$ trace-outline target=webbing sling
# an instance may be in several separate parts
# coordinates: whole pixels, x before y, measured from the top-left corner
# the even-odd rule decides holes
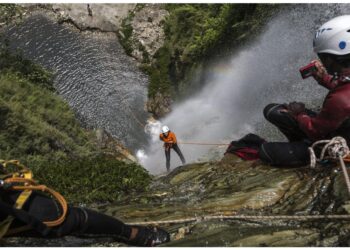
[[[4,237],[7,234],[12,223],[15,218],[11,215],[10,214],[7,218],[0,223],[0,238]],[[31,190],[26,190],[22,192],[21,193],[18,197],[14,205],[14,208],[18,209],[22,209],[23,206],[28,199],[32,192]]]
[[[50,228],[44,224],[44,223],[37,219],[36,218],[25,211],[21,209],[17,209],[0,200],[0,212],[11,216],[26,224],[29,227],[35,230],[44,236],[45,236],[50,232]]]
[[[33,179],[33,175],[30,169],[29,169],[16,160],[12,160],[8,161],[0,160],[0,167],[3,173],[0,177],[0,187],[4,193],[7,190],[19,191],[21,192],[14,205],[14,207],[9,206],[11,205],[3,206],[7,204],[1,201],[2,205],[0,208],[0,212],[9,215],[6,219],[0,222],[0,238],[4,237],[4,236],[28,230],[32,228],[38,231],[42,234],[46,234],[49,227],[54,227],[63,223],[67,214],[68,206],[66,201],[62,195],[44,185],[40,185]],[[58,201],[62,208],[62,213],[60,217],[55,220],[42,222],[21,209],[33,191],[37,191],[49,194]],[[9,229],[14,219],[19,219],[27,225],[25,226]],[[6,171],[9,165],[13,165],[17,167],[18,170],[12,173]],[[8,213],[13,209],[12,213]],[[21,216],[20,218],[16,216]],[[42,227],[44,225],[44,230]]]

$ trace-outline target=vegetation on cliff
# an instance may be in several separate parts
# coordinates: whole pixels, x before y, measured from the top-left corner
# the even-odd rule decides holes
[[[42,183],[52,187],[63,194],[70,202],[85,202],[117,200],[124,195],[147,188],[151,178],[147,171],[137,164],[129,164],[115,159],[115,157],[105,156],[96,143],[95,134],[82,128],[69,107],[54,91],[52,74],[39,66],[25,59],[19,54],[10,52],[6,44],[2,42],[0,50],[0,159],[17,159],[32,169],[35,177]]]
[[[2,24],[6,24],[15,20],[19,17],[21,18],[22,16],[23,9],[20,5],[12,4],[0,4],[0,27]]]
[[[148,94],[150,99],[155,97],[158,92],[165,96],[180,97],[189,89],[191,74],[199,65],[204,64],[214,58],[222,56],[234,52],[234,48],[246,43],[257,34],[259,30],[279,6],[271,4],[163,4],[164,8],[170,13],[164,21],[163,26],[165,33],[165,39],[164,44],[155,54],[151,60],[143,61],[143,67],[150,77],[150,82]],[[131,53],[132,46],[130,46],[131,40],[132,28],[129,21],[134,17],[134,13],[130,13],[129,17],[125,21],[122,30],[125,35],[121,41],[128,54]],[[138,10],[143,7],[138,6]]]

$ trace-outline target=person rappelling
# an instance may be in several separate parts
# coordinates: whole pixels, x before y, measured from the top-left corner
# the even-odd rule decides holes
[[[276,103],[268,104],[264,109],[263,113],[265,118],[279,129],[287,138],[289,142],[267,142],[256,136],[251,134],[244,137],[241,140],[232,142],[228,150],[232,151],[236,154],[248,158],[260,158],[264,163],[275,166],[300,166],[307,165],[310,160],[309,148],[314,142],[339,136],[344,137],[348,145],[350,145],[350,29],[350,15],[345,15],[334,18],[322,25],[317,31],[314,38],[313,43],[314,52],[317,53],[319,60],[314,60],[308,65],[300,69],[303,78],[311,76],[322,86],[330,90],[324,101],[320,112],[316,112],[306,108],[304,103],[298,102],[292,102],[288,104],[280,104]],[[248,152],[246,148],[255,150],[256,155],[250,151]]]
[[[160,140],[164,142],[164,147],[166,159],[166,168],[169,173],[170,169],[170,152],[173,148],[180,158],[182,162],[182,164],[185,164],[186,162],[184,157],[179,147],[178,146],[176,136],[174,132],[170,131],[170,130],[167,126],[163,126],[162,128],[162,132],[159,137],[160,137]]]

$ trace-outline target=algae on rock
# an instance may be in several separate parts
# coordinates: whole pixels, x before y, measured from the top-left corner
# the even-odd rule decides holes
[[[221,161],[217,162],[191,164],[177,168],[168,175],[157,178],[150,188],[149,192],[145,193],[111,206],[99,208],[104,212],[130,222],[170,220],[197,217],[198,222],[182,223],[164,226],[172,233],[173,240],[165,246],[308,246],[337,246],[349,244],[344,240],[344,235],[350,236],[350,231],[346,228],[350,221],[340,221],[318,220],[301,222],[290,220],[230,220],[203,221],[199,218],[208,215],[232,215],[236,214],[257,215],[302,215],[325,214],[347,214],[341,206],[349,197],[335,195],[334,186],[342,185],[338,179],[342,177],[341,173],[332,168],[324,167],[317,169],[311,169],[307,167],[297,168],[276,168],[265,166],[258,162],[243,161],[233,155],[227,154]],[[335,236],[342,231],[343,238]]]

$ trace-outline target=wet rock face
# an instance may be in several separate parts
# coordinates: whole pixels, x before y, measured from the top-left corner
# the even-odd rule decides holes
[[[339,237],[340,232],[344,235],[350,236],[349,226],[350,221],[342,220],[332,221],[328,220],[306,221],[302,222],[293,220],[261,220],[201,221],[200,218],[207,215],[232,215],[236,214],[255,215],[304,215],[327,214],[347,214],[341,206],[348,199],[348,195],[336,196],[338,186],[346,187],[342,180],[342,174],[334,168],[327,168],[311,169],[307,167],[290,169],[265,166],[258,162],[245,162],[232,155],[227,155],[219,162],[193,164],[177,168],[168,175],[157,179],[148,193],[127,201],[122,205],[100,208],[103,212],[123,219],[128,222],[162,220],[174,220],[197,217],[200,221],[164,226],[172,233],[173,239],[167,246],[330,246],[347,245],[346,240]]]
[[[194,247],[213,246],[245,246],[249,247],[266,246],[287,246],[291,247],[302,246],[326,246],[330,247],[350,245],[350,220],[335,220],[327,219],[302,221],[274,219],[262,220],[258,219],[214,220],[204,220],[204,216],[223,215],[291,215],[345,214],[344,205],[350,196],[342,191],[346,189],[342,174],[336,167],[323,167],[312,169],[307,167],[299,168],[275,168],[263,165],[259,162],[242,161],[235,156],[228,154],[221,161],[191,164],[177,168],[167,175],[156,177],[154,182],[148,191],[118,203],[95,207],[99,211],[130,223],[134,222],[176,220],[182,220],[188,218],[197,219],[190,222],[181,221],[176,224],[159,224],[171,233],[172,241],[163,246],[190,246]],[[101,246],[114,246],[119,245],[111,239],[101,242],[96,238],[96,242],[84,243],[86,245]],[[54,241],[57,245],[70,246],[63,238],[62,241]],[[74,243],[79,239],[74,238]],[[54,245],[51,241],[50,246]]]
[[[159,92],[157,92],[155,96],[151,98],[148,99],[146,106],[147,111],[151,113],[157,118],[163,117],[167,114],[171,112],[171,108],[172,100],[170,96],[165,96]]]
[[[81,30],[95,29],[106,32],[116,32],[120,27],[122,19],[128,15],[129,11],[133,9],[137,4],[74,4],[53,4],[52,9],[57,15],[61,22],[71,22]]]
[[[119,160],[124,161],[128,163],[135,163],[138,161],[137,160],[128,149],[127,149],[118,141],[109,134],[109,133],[102,129],[96,129],[95,132],[96,138],[94,138],[97,147],[102,150],[104,154],[109,155]]]
[[[162,9],[162,5],[158,4],[147,4],[139,11],[135,11],[135,15],[132,20],[131,25],[133,30],[132,33],[133,48],[132,55],[134,57],[141,62],[145,60],[143,50],[145,50],[150,58],[153,58],[153,56],[159,48],[163,46],[164,41],[165,37],[164,31],[162,25],[162,21],[169,15],[168,11]]]

